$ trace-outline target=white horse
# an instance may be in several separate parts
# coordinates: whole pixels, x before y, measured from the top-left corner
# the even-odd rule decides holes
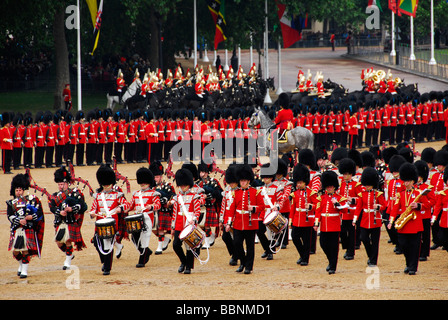
[[[278,153],[285,153],[293,151],[296,149],[300,150],[305,149],[309,149],[314,150],[314,134],[309,130],[303,127],[295,127],[294,129],[287,131],[287,142],[278,142]],[[266,149],[267,154],[270,154],[271,145],[271,141],[268,140],[271,134],[270,131],[271,128],[275,127],[275,124],[261,108],[257,108],[252,115],[247,125],[252,128],[260,124],[260,130],[263,131],[264,141],[264,145]]]
[[[115,104],[125,105],[127,100],[137,94],[141,88],[141,83],[140,79],[137,79],[129,86],[122,96],[122,100],[120,104],[119,95],[113,96],[109,95],[109,92],[107,95],[107,108],[109,108],[113,110],[115,106]]]

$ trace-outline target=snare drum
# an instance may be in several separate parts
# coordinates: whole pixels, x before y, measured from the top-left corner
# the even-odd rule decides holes
[[[287,220],[277,211],[272,211],[272,212],[268,214],[265,218],[263,222],[269,230],[270,230],[275,234],[277,234],[283,231],[287,226]]]
[[[132,234],[140,232],[143,228],[144,222],[143,214],[139,213],[141,214],[136,214],[128,216],[124,218],[126,226],[127,232]]]
[[[195,249],[199,247],[202,243],[204,240],[204,234],[202,230],[198,227],[193,225],[187,225],[181,232],[179,236],[179,239],[186,243],[191,249]]]
[[[95,224],[99,238],[104,239],[109,239],[114,237],[116,233],[116,228],[115,226],[116,222],[114,218],[105,218],[96,221]]]

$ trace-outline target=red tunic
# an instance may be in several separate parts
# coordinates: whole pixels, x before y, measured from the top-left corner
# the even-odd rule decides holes
[[[235,195],[233,203],[231,204],[230,211],[231,219],[233,228],[237,230],[257,230],[258,226],[259,216],[263,214],[265,207],[261,191],[251,187],[247,189],[239,189],[235,191]],[[249,205],[253,206],[256,210],[253,212],[249,212]]]

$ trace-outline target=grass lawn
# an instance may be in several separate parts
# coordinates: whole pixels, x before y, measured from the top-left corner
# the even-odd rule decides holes
[[[34,116],[37,111],[44,111],[49,110],[53,112],[53,94],[48,92],[26,91],[24,92],[20,92],[0,93],[0,113],[7,111],[19,112],[24,113],[29,110]],[[95,94],[90,93],[82,95],[82,108],[84,112],[97,108],[104,110],[107,104],[106,93],[102,94],[96,93]],[[75,115],[78,109],[76,93],[72,93],[73,98],[72,114]]]

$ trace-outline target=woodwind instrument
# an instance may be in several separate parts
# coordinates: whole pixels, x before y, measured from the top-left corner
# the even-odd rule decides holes
[[[395,229],[399,230],[403,228],[411,219],[416,219],[416,215],[413,208],[410,208],[412,204],[417,202],[421,197],[429,193],[431,189],[425,189],[410,203],[406,209],[395,222],[394,227],[395,225]]]

